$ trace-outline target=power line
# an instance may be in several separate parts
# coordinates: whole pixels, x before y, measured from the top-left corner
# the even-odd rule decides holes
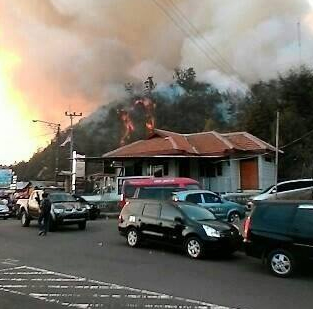
[[[180,17],[184,20],[185,20],[187,24],[191,27],[198,36],[202,38],[202,39],[206,44],[217,56],[222,65],[225,65],[231,71],[237,75],[242,79],[243,79],[240,75],[240,73],[231,65],[211,43],[205,37],[199,30],[188,18],[183,12],[175,3],[173,0],[167,0],[172,4],[174,11],[176,11],[178,17]]]
[[[180,13],[174,12],[175,16],[176,14],[176,20],[174,15],[172,10],[171,9],[171,13],[162,5],[156,0],[152,0],[159,9],[163,11],[163,12],[176,26],[182,33],[188,36],[188,37],[195,46],[203,53],[205,57],[221,71],[227,75],[231,75],[230,74],[229,70],[225,69],[222,64],[218,62],[207,53],[206,49],[198,40],[193,37],[195,32],[191,32],[191,30],[186,29],[182,26],[181,21],[182,23],[182,17],[178,14]],[[241,87],[242,85],[237,82],[239,81],[232,76],[228,77],[233,80],[237,85]],[[198,29],[193,25],[194,28],[197,29],[197,33],[200,33]],[[192,24],[188,20],[188,24]],[[178,16],[178,21],[177,19]]]
[[[152,0],[158,8],[162,10],[167,17],[172,21],[181,32],[189,37],[189,38],[194,44],[206,57],[209,61],[215,65],[222,71],[227,74],[229,73],[225,70],[225,69],[220,66],[220,64],[215,61],[206,51],[199,43],[187,30],[183,28],[179,22],[167,11],[165,7],[159,4],[160,3],[156,1],[158,0]]]

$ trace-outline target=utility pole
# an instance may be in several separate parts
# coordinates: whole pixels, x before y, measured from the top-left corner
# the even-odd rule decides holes
[[[302,46],[301,29],[301,23],[300,20],[297,24],[297,32],[298,40],[299,56],[299,69],[301,69],[302,61]]]
[[[277,112],[276,127],[276,145],[275,162],[275,183],[276,192],[275,194],[277,199],[277,190],[278,176],[278,172],[279,154],[279,118],[280,114],[278,110]]]
[[[73,125],[73,121],[75,117],[81,117],[82,115],[81,111],[80,113],[72,112],[67,112],[66,110],[65,115],[65,116],[70,117],[70,169],[72,174],[72,170],[73,154],[74,142]],[[71,193],[72,191],[72,180],[71,182]]]

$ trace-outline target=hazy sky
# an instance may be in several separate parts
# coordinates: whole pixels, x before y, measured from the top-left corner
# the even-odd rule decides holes
[[[251,82],[276,76],[277,72],[299,64],[299,52],[297,34],[297,23],[301,21],[302,53],[302,62],[310,65],[313,59],[313,15],[311,1],[304,0],[99,0],[0,0],[0,114],[0,137],[2,144],[0,155],[0,163],[8,163],[29,158],[38,147],[45,146],[53,136],[53,131],[45,126],[32,123],[32,118],[61,123],[63,128],[69,123],[63,113],[70,108],[87,115],[97,107],[123,95],[125,82],[145,79],[149,75],[153,75],[158,83],[171,81],[173,69],[178,66],[195,68],[199,79],[209,81],[221,89],[243,87]]]

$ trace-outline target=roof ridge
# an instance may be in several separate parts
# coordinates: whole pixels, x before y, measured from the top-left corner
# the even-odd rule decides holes
[[[226,144],[226,146],[230,149],[234,149],[235,147],[232,143],[222,136],[222,134],[218,132],[213,130],[214,131],[211,131],[212,134],[225,144]]]
[[[116,152],[129,147],[135,145],[133,144],[137,144],[141,142],[143,142],[146,140],[140,140],[136,141],[127,145],[123,146],[109,152],[108,152],[103,155],[102,156],[102,157],[106,157],[111,155],[115,153]]]

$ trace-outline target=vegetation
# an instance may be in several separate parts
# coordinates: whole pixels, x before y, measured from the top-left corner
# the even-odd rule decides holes
[[[272,144],[275,144],[275,131],[276,111],[280,111],[281,118],[280,125],[280,147],[285,152],[280,161],[280,179],[303,177],[312,177],[313,161],[311,155],[313,148],[313,105],[313,73],[311,69],[302,66],[301,70],[294,70],[269,81],[261,81],[250,86],[250,93],[221,93],[210,84],[197,81],[196,72],[191,68],[184,70],[179,69],[175,70],[175,79],[173,84],[162,90],[157,88],[150,94],[156,104],[155,114],[157,127],[163,129],[184,133],[198,132],[210,130],[224,131],[235,130],[245,130]],[[89,156],[100,156],[104,153],[118,147],[122,127],[116,111],[118,107],[130,110],[136,129],[129,140],[129,142],[145,137],[145,112],[143,107],[130,108],[135,97],[134,96],[101,108],[107,111],[101,119],[91,117],[88,121],[79,123],[74,130],[76,150]],[[29,162],[22,162],[13,167],[20,179],[53,179],[54,175],[56,143],[52,141],[50,145],[44,150],[35,154]],[[69,149],[65,147],[60,149],[60,169],[68,169]],[[66,137],[67,133],[63,132],[61,138],[62,142]]]

